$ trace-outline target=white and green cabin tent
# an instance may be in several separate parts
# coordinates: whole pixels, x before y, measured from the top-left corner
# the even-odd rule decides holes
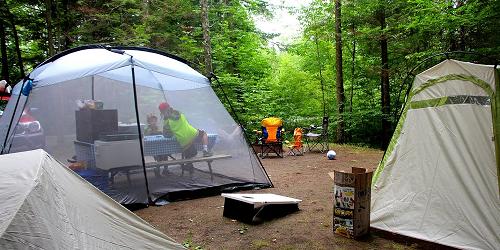
[[[77,174],[61,164],[41,148],[36,150],[10,154],[0,155],[0,219],[0,249],[184,249],[184,247],[151,226],[139,217],[122,206],[96,188]]]
[[[424,71],[416,76],[405,106],[389,146],[373,177],[371,209],[371,226],[378,229],[444,245],[464,249],[498,249],[500,245],[500,206],[498,173],[499,165],[499,110],[498,74],[495,66],[476,64],[448,59]]]

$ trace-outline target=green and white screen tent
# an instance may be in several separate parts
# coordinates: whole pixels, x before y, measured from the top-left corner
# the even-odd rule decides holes
[[[382,161],[374,174],[372,190],[371,215],[371,227],[419,239],[464,249],[497,249],[500,245],[500,206],[498,173],[499,165],[499,142],[494,138],[499,138],[498,89],[498,74],[494,66],[476,64],[452,60],[446,60],[416,76],[401,117],[389,146]]]

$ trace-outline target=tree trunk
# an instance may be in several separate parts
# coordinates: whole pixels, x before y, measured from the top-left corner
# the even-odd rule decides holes
[[[336,91],[338,111],[337,137],[337,143],[345,143],[345,130],[344,113],[345,99],[343,81],[342,51],[342,46],[341,23],[341,0],[335,0],[335,31],[336,53]]]
[[[145,33],[148,34],[153,33],[152,31],[152,27],[148,24],[150,24],[151,17],[150,19],[150,0],[143,0],[142,3],[142,7],[143,9],[142,14],[142,22],[145,26]],[[153,40],[150,36],[148,43],[149,43],[149,46],[152,46],[153,42]]]
[[[61,5],[62,3],[62,21],[61,26],[62,30],[61,34],[63,37],[61,38],[60,49],[62,51],[69,49],[71,47],[73,40],[70,35],[70,31],[73,29],[72,26],[73,20],[74,20],[72,16],[73,14],[75,2],[74,0],[62,0]]]
[[[351,82],[350,99],[349,112],[352,113],[353,99],[355,79],[355,65],[356,47],[356,29],[353,23],[352,27],[353,39],[352,59],[351,78],[352,78]]]
[[[45,0],[46,13],[45,14],[47,34],[47,38],[48,52],[49,56],[53,56],[55,54],[54,41],[53,35],[52,18],[52,0]]]
[[[203,34],[203,42],[205,58],[205,68],[206,76],[208,76],[213,72],[212,61],[211,40],[209,32],[209,28],[208,7],[208,0],[200,0],[201,10],[201,19]]]
[[[389,78],[388,55],[388,44],[387,37],[384,32],[386,27],[385,13],[384,9],[379,12],[379,17],[380,25],[382,31],[382,35],[380,39],[381,53],[381,95],[382,117],[382,147],[386,148],[389,143],[390,137],[391,126],[390,115],[390,93]]]
[[[11,24],[14,40],[15,45],[15,49],[18,61],[18,66],[20,70],[20,77],[21,79],[25,77],[25,74],[23,61],[21,52],[20,47],[19,39],[16,26],[15,27],[15,23],[14,16],[9,11],[9,17]]]
[[[327,116],[326,106],[325,97],[324,83],[323,79],[322,70],[322,65],[321,60],[319,46],[318,41],[318,37],[317,33],[314,37],[314,41],[315,41],[317,57],[319,69],[319,75],[320,79],[322,96],[323,112],[323,116]]]
[[[12,30],[12,33],[14,40],[15,49],[18,61],[18,65],[20,70],[20,78],[24,78],[24,69],[23,62],[20,49],[19,39],[17,31],[15,18],[13,14],[11,13],[6,0],[3,0],[1,6],[2,4],[2,10],[5,14],[4,17],[8,18],[8,23],[7,20],[2,20],[3,24],[5,24],[9,23]],[[5,25],[3,28],[5,32]],[[5,33],[4,34],[1,36],[5,36]]]
[[[8,81],[6,82],[10,84],[9,73],[9,69],[7,51],[6,39],[6,35],[4,23],[6,23],[2,20],[1,19],[0,26],[0,46],[2,66],[2,79]]]
[[[149,16],[150,0],[143,0],[143,10],[144,8],[143,15],[143,21],[147,20]]]
[[[464,25],[460,25],[460,26],[457,32],[458,32],[458,39],[457,37],[458,43],[458,47],[460,51],[466,51],[466,39],[467,31],[465,26]],[[465,5],[465,1],[463,0],[458,0],[456,3],[456,9],[460,8]]]

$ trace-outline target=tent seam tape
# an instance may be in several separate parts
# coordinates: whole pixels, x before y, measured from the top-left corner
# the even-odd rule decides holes
[[[441,77],[429,80],[410,92],[409,98],[407,100],[407,104],[411,103],[411,99],[417,94],[426,89],[432,86],[449,81],[454,80],[460,80],[472,83],[480,87],[493,99],[496,97],[495,93],[487,82],[476,77],[471,75],[455,74],[450,74]],[[406,116],[410,105],[405,105],[405,109],[404,109],[393,136],[385,153],[384,157],[377,168],[373,176],[372,181],[372,185],[373,187],[376,183],[380,174],[383,170],[384,166],[388,159],[391,155],[396,143],[399,138],[401,134],[402,125],[406,119]],[[499,162],[497,160],[497,172],[500,172]],[[500,175],[499,177],[499,193],[500,191]],[[500,151],[500,144],[497,148],[498,151]],[[496,81],[498,83],[498,76]],[[498,153],[497,158],[498,160]]]
[[[472,83],[478,86],[484,90],[490,97],[494,97],[494,92],[489,84],[483,80],[471,75],[455,74],[450,74],[438,78],[429,80],[416,88],[416,89],[412,91],[412,97],[416,95],[422,91],[432,86],[449,81],[454,80],[460,80]]]
[[[22,200],[23,202],[28,197],[30,193],[31,194],[33,190],[39,183],[38,180],[39,182],[40,167],[43,160],[44,159],[47,157],[47,154],[44,154],[44,157],[40,157],[40,161],[38,163],[38,167],[37,171],[35,175],[36,178],[33,179],[33,183],[38,183],[30,186],[30,191],[25,194]],[[21,207],[24,203],[21,203],[21,204],[15,211],[14,215],[16,214],[18,213]],[[10,224],[15,217],[16,216],[13,216],[9,221],[10,222],[6,225],[10,225]],[[43,150],[39,150],[39,151],[44,152]]]
[[[103,192],[98,188],[95,186],[91,184],[81,176],[68,168],[63,168],[63,169],[79,179],[87,184],[87,186],[95,190],[96,191],[101,192],[110,202],[111,200],[113,204],[117,202],[107,194]],[[149,223],[143,219],[141,217],[137,216],[139,220],[161,233],[168,239],[176,243],[178,243],[169,236],[160,231],[154,227]],[[48,157],[59,163],[60,165],[64,166],[64,164],[55,158],[50,156],[51,155],[45,155]],[[136,214],[135,214],[128,209],[125,209],[126,213],[130,215],[130,214],[136,216]],[[86,234],[92,236],[94,235]],[[97,238],[99,237],[94,236]]]

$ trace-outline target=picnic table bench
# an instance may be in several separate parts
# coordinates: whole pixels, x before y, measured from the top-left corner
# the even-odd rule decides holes
[[[184,166],[190,164],[198,162],[207,162],[209,169],[212,183],[213,181],[213,172],[211,163],[216,160],[227,159],[232,157],[231,155],[222,154],[218,155],[214,155],[206,157],[197,157],[185,159],[179,159],[160,161],[153,162],[149,162],[145,164],[146,169],[151,168],[155,168],[155,176],[160,176],[160,167],[167,167],[173,165],[179,165]],[[125,173],[129,182],[130,182],[130,175],[132,172],[136,172],[139,170],[143,170],[141,166],[134,165],[132,166],[128,166],[109,169],[109,176],[112,182],[115,175],[119,173]],[[184,175],[185,168],[183,166],[182,170],[182,175]],[[192,169],[190,169],[190,173],[192,173]]]
[[[119,173],[125,173],[130,183],[130,174],[135,173],[139,173],[143,171],[140,152],[138,149],[139,143],[137,140],[122,140],[120,141],[95,141],[95,143],[89,143],[77,141],[74,142],[77,159],[86,162],[89,168],[97,168],[108,171],[108,176],[112,183],[115,176]],[[145,167],[149,169],[154,167],[156,176],[160,176],[160,167],[166,168],[172,165],[182,165],[182,176],[187,168],[192,175],[193,169],[188,167],[191,164],[197,162],[207,162],[212,180],[213,182],[213,175],[211,163],[215,160],[226,159],[232,157],[229,155],[215,155],[207,157],[198,157],[187,159],[176,159],[182,152],[182,148],[174,137],[165,137],[161,136],[145,136],[143,143],[145,156],[153,156],[157,162],[148,162]],[[217,134],[208,134],[208,146],[210,150],[217,141]],[[202,146],[199,142],[194,145],[198,151],[202,151]],[[118,151],[122,153],[121,157],[117,158]]]

